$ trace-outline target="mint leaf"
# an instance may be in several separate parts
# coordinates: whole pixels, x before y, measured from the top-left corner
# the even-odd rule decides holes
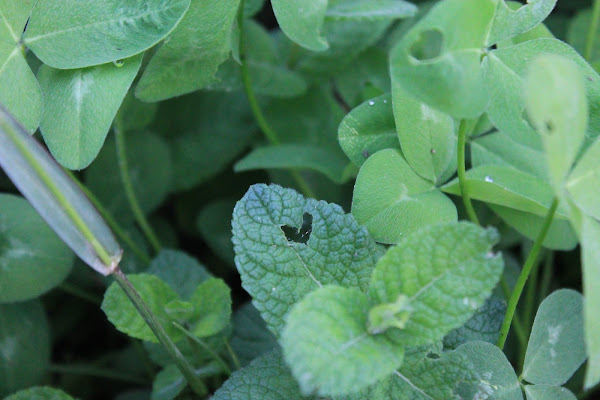
[[[556,4],[557,0],[528,0],[526,4],[519,7],[515,10],[511,7],[503,0],[499,0],[491,31],[486,45],[491,45],[503,40],[509,39],[532,29],[544,20],[551,12]]]
[[[234,372],[231,376],[212,397],[213,400],[288,400],[304,398],[301,393],[298,384],[287,367],[280,352],[281,351],[275,350],[258,358],[246,367]],[[312,396],[305,399],[316,399]]]
[[[191,332],[198,337],[206,337],[216,334],[225,328],[230,321],[231,313],[231,302],[230,289],[223,280],[215,278],[209,278],[198,286],[195,291],[190,300],[194,308],[194,313],[189,323],[192,325]]]
[[[199,263],[196,259],[181,251],[175,250],[162,250],[152,261],[146,273],[156,276],[171,287],[183,300],[190,300],[199,285],[204,282],[212,276],[203,265]]]
[[[576,400],[577,398],[574,394],[567,389],[559,386],[541,385],[526,385],[524,388],[527,398],[527,400]]]
[[[293,190],[274,185],[257,184],[252,186],[235,207],[232,224],[236,266],[241,275],[243,287],[250,293],[256,306],[272,331],[279,337],[284,325],[284,316],[292,306],[310,292],[325,285],[332,284],[366,290],[374,264],[381,255],[381,250],[370,238],[365,228],[361,227],[350,214],[345,214],[339,206],[305,198]],[[302,233],[303,219],[307,222]]]
[[[542,302],[536,315],[529,340],[523,368],[523,376],[526,381],[536,384],[561,385],[565,383],[586,359],[586,350],[584,346],[583,317],[583,295],[573,290],[562,289],[554,292]]]
[[[119,67],[112,64],[106,64],[92,68],[69,70],[59,70],[43,65],[39,69],[38,76],[44,99],[44,110],[40,126],[44,139],[50,150],[59,163],[70,169],[82,169],[88,166],[99,153],[114,118],[128,90],[140,67],[142,59],[141,55],[133,58],[123,60],[123,64]]]
[[[371,335],[366,331],[369,301],[366,295],[358,289],[326,286],[313,291],[292,308],[286,319],[287,323],[281,337],[281,341],[286,361],[298,381],[303,394],[309,394],[315,391],[324,396],[333,396],[353,393],[389,375],[402,364],[404,348],[391,342],[384,335]]]
[[[151,47],[165,37],[175,27],[189,7],[191,0],[159,0],[137,1],[124,4],[118,0],[106,0],[81,3],[79,0],[66,0],[58,2],[51,0],[41,0],[36,2],[23,38],[26,46],[33,50],[37,57],[50,67],[62,69],[76,69],[121,60],[139,53]]]
[[[499,280],[503,267],[502,257],[491,252],[492,247],[498,240],[498,234],[493,228],[483,229],[471,223],[459,222],[435,225],[425,228],[406,236],[396,247],[390,248],[377,264],[372,277],[369,293],[373,303],[391,303],[397,300],[400,295],[408,296],[412,311],[404,329],[392,328],[386,331],[386,335],[397,343],[407,346],[412,346],[430,343],[440,340],[448,333],[464,324],[486,300]]]
[[[281,29],[291,40],[308,49],[314,51],[321,51],[326,50],[329,46],[326,40],[322,37],[321,32],[328,4],[328,0],[317,0],[309,2],[300,2],[293,0],[272,0],[271,4],[278,23]]]
[[[74,398],[70,396],[66,393],[60,390],[49,387],[35,387],[24,390],[22,390],[7,397],[3,400],[74,400]]]
[[[233,317],[233,333],[230,342],[231,346],[234,350],[242,366],[246,365],[256,358],[278,347],[276,338],[268,329],[258,310],[250,303],[246,303],[236,310]]]
[[[375,240],[382,243],[394,244],[401,240],[403,236],[434,223],[454,221],[457,219],[456,208],[452,201],[437,189],[433,183],[416,174],[407,163],[399,150],[387,149],[378,152],[372,156],[362,165],[355,184],[352,206],[352,214],[360,224],[365,225]]]

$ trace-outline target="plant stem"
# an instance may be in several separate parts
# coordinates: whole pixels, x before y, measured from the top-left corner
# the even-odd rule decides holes
[[[125,137],[125,132],[117,127],[115,127],[116,144],[119,167],[122,181],[129,204],[134,216],[140,227],[157,254],[161,249],[160,243],[156,235],[147,220],[139,204],[129,175],[128,164],[126,153]]]
[[[466,179],[465,162],[465,151],[467,131],[467,120],[461,120],[459,127],[457,157],[457,170],[462,199],[469,219],[475,224],[480,225],[479,221],[472,204],[469,192],[468,183]]]
[[[101,298],[94,296],[88,293],[84,290],[80,288],[65,281],[58,286],[58,288],[66,293],[84,300],[93,304],[96,306],[100,306],[102,302]]]
[[[241,368],[241,365],[238,357],[233,349],[230,344],[227,338],[224,338],[224,342],[228,352],[236,369],[236,370]]]
[[[536,304],[536,295],[538,292],[538,282],[539,268],[542,260],[537,259],[532,269],[529,281],[527,285],[527,289],[525,295],[525,302],[523,312],[523,318],[526,324],[526,328],[530,333],[533,322],[533,311]],[[543,258],[546,259],[547,257]]]
[[[116,221],[111,214],[102,204],[92,192],[69,171],[65,171],[79,187],[81,189],[111,228],[111,229],[142,261],[147,264],[151,263],[151,258],[138,246],[133,241],[121,226]]]
[[[122,372],[116,372],[112,370],[86,365],[63,365],[51,364],[48,369],[51,372],[60,374],[77,375],[81,375],[109,379],[134,384],[147,385],[148,381],[140,377],[126,374]]]
[[[536,239],[524,264],[523,268],[510,298],[498,341],[497,346],[502,350],[504,346],[518,302],[529,275],[536,262],[537,258],[554,217],[559,201],[556,197],[554,199],[546,216],[542,227]]]
[[[527,341],[527,336],[523,327],[521,320],[516,312],[513,318],[514,330],[515,333],[520,346],[522,349],[526,349],[528,340]],[[501,288],[508,303],[511,295],[510,289],[506,280],[504,274],[501,279]]]
[[[542,273],[542,277],[540,287],[538,291],[538,305],[542,302],[549,293],[550,287],[553,272],[554,252],[549,252],[544,264],[544,268]]]
[[[159,341],[167,351],[190,386],[196,394],[201,395],[204,391],[205,387],[202,381],[196,376],[192,367],[184,357],[165,331],[163,327],[141,297],[135,288],[118,267],[113,274],[116,280],[151,330]]]
[[[245,49],[245,41],[243,27],[243,19],[244,0],[241,0],[238,13],[239,41],[239,52],[241,64],[240,68],[243,85],[247,98],[255,119],[264,135],[271,145],[277,145],[281,144],[280,140],[277,134],[267,121],[261,109],[253,89],[246,58]],[[315,198],[316,196],[314,192],[310,187],[302,176],[298,171],[292,170],[291,174],[305,196]]]
[[[594,0],[591,20],[586,39],[584,53],[584,58],[588,61],[592,61],[591,58],[593,55],[594,48],[596,36],[600,19],[600,0]]]
[[[197,337],[192,333],[184,327],[177,323],[173,321],[173,325],[183,333],[190,339],[195,343],[199,345],[213,357],[222,367],[225,372],[230,376],[232,372],[229,366],[218,353],[214,352],[203,340]]]

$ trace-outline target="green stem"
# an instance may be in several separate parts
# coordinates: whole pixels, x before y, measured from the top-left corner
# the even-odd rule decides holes
[[[536,262],[537,258],[554,217],[557,208],[559,203],[559,199],[555,198],[546,216],[542,227],[535,241],[525,262],[514,289],[508,303],[507,311],[505,315],[497,345],[502,350],[504,347],[506,340],[517,305],[522,292],[531,271]]]
[[[538,292],[538,284],[539,268],[542,261],[538,259],[533,266],[525,295],[525,302],[523,310],[523,318],[525,322],[527,331],[530,332],[533,322],[533,311],[536,304],[536,295]]]
[[[232,361],[236,369],[236,370],[241,368],[241,365],[238,357],[233,349],[230,344],[227,338],[224,338],[224,343]]]
[[[528,340],[519,315],[515,312],[513,319],[514,329],[517,339],[521,348],[526,349]],[[501,288],[508,303],[511,295],[510,289],[506,280],[504,274],[501,279]]]
[[[121,226],[116,221],[111,214],[102,204],[92,192],[76,178],[74,176],[70,171],[66,171],[72,179],[79,187],[102,216],[108,224],[113,232],[135,253],[141,261],[147,264],[151,262],[150,256],[138,246],[133,241]]]
[[[232,372],[229,366],[223,359],[220,355],[215,352],[201,339],[197,337],[192,333],[184,327],[177,323],[173,321],[173,325],[190,339],[194,342],[199,345],[213,357],[215,361],[217,361],[222,367],[225,372],[230,376]]]
[[[459,128],[457,155],[457,169],[459,182],[463,203],[466,209],[467,214],[470,220],[475,224],[480,225],[479,221],[472,204],[469,192],[468,183],[466,179],[465,162],[465,153],[467,130],[467,120],[461,120]]]
[[[589,28],[586,39],[584,53],[584,58],[588,61],[592,61],[591,58],[593,55],[594,47],[600,19],[600,0],[594,0],[591,20]]]
[[[85,365],[60,365],[52,364],[47,368],[52,373],[72,375],[80,375],[114,380],[134,384],[147,385],[148,381],[140,377],[131,375],[121,372],[116,372],[112,370]]]
[[[264,135],[271,145],[277,145],[281,144],[280,140],[276,132],[270,125],[266,119],[259,104],[253,89],[246,59],[245,48],[245,40],[243,28],[244,16],[243,18],[244,0],[241,0],[238,15],[239,39],[239,52],[241,64],[240,68],[243,85],[247,98],[255,119]],[[315,198],[316,196],[314,192],[310,187],[302,176],[298,171],[292,170],[291,174],[305,196]]]
[[[126,154],[125,133],[122,129],[115,127],[114,132],[115,130],[117,153],[120,173],[125,192],[131,209],[137,222],[153,248],[158,253],[161,249],[161,245],[156,235],[147,220],[138,202],[129,174],[128,163]]]
[[[199,395],[204,394],[205,387],[202,381],[196,376],[192,367],[184,357],[168,335],[161,324],[141,297],[135,288],[120,269],[116,269],[113,275],[118,283],[124,291],[141,316],[168,353],[179,369],[194,392]]]
[[[58,288],[66,293],[84,300],[93,304],[96,306],[100,306],[102,302],[101,298],[94,296],[88,293],[84,290],[80,288],[65,281],[58,286]]]

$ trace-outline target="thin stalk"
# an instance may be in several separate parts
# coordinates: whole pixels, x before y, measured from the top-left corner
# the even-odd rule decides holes
[[[134,191],[132,183],[129,175],[128,164],[126,153],[125,134],[123,130],[115,127],[116,144],[119,168],[126,195],[131,209],[137,222],[153,248],[158,253],[161,249],[161,245],[156,235],[147,220],[140,206]]]
[[[475,224],[480,225],[479,221],[472,204],[469,192],[468,183],[466,179],[465,162],[465,151],[467,131],[467,120],[461,120],[459,128],[457,155],[457,169],[459,182],[463,203],[466,209],[467,214],[470,220]]]
[[[96,306],[100,306],[102,302],[102,299],[96,296],[91,295],[84,290],[78,287],[67,282],[63,282],[57,287],[66,293],[84,300],[93,304]]]
[[[536,295],[538,291],[539,269],[542,260],[537,260],[532,269],[526,291],[525,296],[525,302],[523,310],[523,318],[525,322],[527,331],[530,332],[533,322],[533,311],[536,304]]]
[[[535,264],[545,238],[552,222],[559,203],[559,199],[555,198],[546,216],[542,227],[535,241],[525,262],[522,270],[508,303],[507,311],[502,325],[497,345],[502,350],[504,347],[507,336],[510,329],[512,320],[515,313],[518,302],[524,287],[530,274],[532,269]]]
[[[241,64],[240,68],[243,85],[247,98],[255,119],[266,138],[272,145],[279,145],[281,142],[276,132],[270,125],[266,119],[259,104],[253,89],[246,59],[245,48],[245,39],[243,29],[243,19],[244,0],[242,0],[239,7],[238,17],[239,37],[239,52]],[[314,192],[310,187],[302,176],[297,170],[290,171],[292,176],[305,196],[315,198],[316,196]]]
[[[80,375],[107,379],[124,382],[132,384],[147,385],[148,381],[140,377],[120,372],[116,372],[112,370],[85,365],[63,365],[51,364],[48,369],[50,372],[54,373],[70,375]]]
[[[236,369],[236,370],[241,368],[241,365],[239,359],[237,355],[231,346],[227,338],[224,338],[224,343],[232,361]]]
[[[194,392],[199,395],[203,395],[205,387],[202,381],[196,376],[192,367],[184,357],[165,331],[163,327],[141,297],[135,288],[120,269],[116,269],[113,275],[118,283],[124,291],[146,323],[159,341],[167,351]]]
[[[521,349],[526,349],[527,347],[528,340],[520,318],[516,311],[513,320],[514,330]],[[509,301],[511,294],[510,289],[507,282],[505,277],[502,276],[500,284],[507,302]]]
[[[598,27],[600,19],[600,0],[594,0],[591,20],[586,39],[584,51],[584,58],[588,61],[592,61],[591,58],[593,54],[595,42],[598,30]]]
[[[232,372],[229,366],[221,356],[215,352],[201,339],[197,337],[192,333],[184,327],[177,323],[173,321],[173,325],[179,330],[187,336],[190,340],[199,345],[212,356],[214,360],[218,362],[227,374],[227,375],[231,375]]]
[[[142,261],[148,265],[151,261],[151,257],[137,245],[117,222],[111,214],[102,204],[94,194],[69,171],[65,171],[84,193],[109,225],[111,229]]]

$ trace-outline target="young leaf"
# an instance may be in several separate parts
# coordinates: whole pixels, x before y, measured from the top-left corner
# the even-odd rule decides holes
[[[48,226],[25,199],[10,194],[0,194],[0,250],[0,303],[23,301],[37,297],[57,286],[67,277],[73,265],[73,253]]]
[[[22,390],[7,397],[3,400],[76,400],[64,392],[58,389],[53,388],[49,387],[35,387],[24,390]]]
[[[524,388],[527,398],[527,400],[576,400],[577,398],[574,394],[567,389],[559,386],[541,385],[525,385]]]
[[[562,289],[553,293],[544,300],[540,306],[536,315],[525,357],[522,375],[526,381],[536,384],[561,385],[565,383],[586,359],[586,350],[584,346],[583,317],[583,296],[572,290]]]
[[[432,225],[406,236],[397,246],[389,249],[377,264],[372,276],[369,294],[374,304],[391,303],[397,300],[400,295],[408,296],[412,312],[403,329],[391,328],[386,331],[386,335],[396,342],[406,346],[414,346],[439,341],[448,333],[464,324],[486,300],[499,280],[503,267],[502,256],[493,254],[491,248],[498,240],[498,233],[493,229],[483,229],[470,223],[463,222]]]
[[[243,305],[235,311],[233,318],[233,326],[234,330],[231,338],[230,343],[242,366],[245,366],[258,357],[278,347],[277,341],[275,337],[268,329],[258,310],[249,302]]]
[[[323,396],[332,396],[350,394],[366,387],[389,375],[402,364],[404,348],[391,342],[384,335],[371,335],[366,331],[369,301],[366,295],[358,289],[326,286],[311,292],[292,308],[286,319],[286,326],[282,334],[281,341],[286,361],[298,381],[303,394],[315,392]]]
[[[575,167],[567,179],[566,188],[573,202],[587,215],[600,220],[600,202],[597,200],[600,199],[600,137],[588,149],[580,159]]]
[[[401,0],[330,0],[330,6],[327,10],[326,15],[327,18],[342,19],[372,19],[379,18],[392,19],[405,18],[414,16],[417,10],[416,6],[408,2]]]
[[[566,58],[559,56],[548,54],[537,57],[530,65],[527,78],[524,86],[524,96],[527,113],[532,124],[542,137],[547,163],[548,173],[555,192],[559,197],[563,195],[564,189],[564,182],[576,158],[585,136],[588,119],[588,107],[583,76],[577,64]]]
[[[332,153],[325,148],[312,145],[294,144],[283,144],[285,145],[267,146],[258,147],[249,154],[237,162],[234,166],[234,171],[239,172],[260,169],[307,169],[322,173],[334,182],[340,184],[345,182],[351,177],[344,173],[348,162],[336,153]]]
[[[392,89],[394,116],[399,139],[404,157],[413,170],[426,179],[437,184],[452,176],[456,170],[456,154],[457,148],[456,144],[457,138],[455,133],[456,129],[454,121],[450,116],[434,109],[410,96],[395,81]]]
[[[411,28],[391,52],[390,61],[392,82],[417,99],[456,118],[476,118],[486,109],[488,98],[481,70],[481,58],[485,43],[488,36],[495,10],[496,0],[450,0],[437,3],[412,29]]]
[[[192,327],[191,331],[195,336],[200,338],[215,335],[226,327],[230,320],[231,314],[231,300],[230,289],[223,280],[215,278],[209,278],[197,287],[190,300],[194,308],[194,312],[192,317],[189,322]]]
[[[5,396],[18,390],[40,383],[43,379],[50,361],[50,345],[49,326],[40,300],[33,301],[10,304],[0,304],[0,396]]]
[[[366,290],[373,266],[381,254],[381,250],[370,238],[365,228],[361,227],[350,214],[345,214],[339,206],[305,198],[293,190],[274,185],[268,186],[260,184],[252,186],[235,207],[232,224],[236,266],[241,275],[243,287],[250,293],[256,306],[272,331],[279,337],[284,325],[284,317],[292,306],[310,292],[325,285],[332,284]],[[303,229],[303,220],[308,223]]]
[[[329,46],[327,42],[321,35],[322,26],[324,22],[328,4],[328,0],[317,0],[309,2],[300,2],[293,0],[272,0],[272,7],[278,22],[281,29],[291,40],[308,49],[314,51],[321,51],[326,50]]]
[[[504,0],[499,0],[490,35],[486,44],[488,46],[496,43],[502,40],[506,40],[528,31],[543,21],[551,12],[556,4],[557,0],[528,0],[527,4],[513,7],[508,5]]]
[[[64,166],[70,169],[82,169],[88,166],[98,154],[105,140],[106,136],[119,107],[140,67],[142,59],[142,55],[124,60],[120,67],[109,64],[84,69],[60,70],[43,65],[38,72],[38,77],[44,98],[44,110],[40,126],[45,141],[54,157]]]
[[[142,100],[153,102],[177,96],[195,91],[204,87],[211,83],[219,65],[227,59],[230,49],[231,33],[240,0],[192,0],[189,9],[177,27],[163,46],[161,46],[146,68],[136,88],[136,96]]]
[[[181,251],[171,250],[162,250],[152,261],[148,268],[147,273],[154,275],[170,286],[182,299],[189,301],[199,285],[204,282],[212,276],[203,265],[194,258]]]
[[[289,400],[302,398],[308,400],[316,400],[316,398],[311,396],[306,398],[302,396],[298,384],[292,375],[284,361],[280,351],[275,350],[258,358],[246,367],[234,372],[228,380],[217,391],[211,399],[216,400]]]
[[[399,149],[398,137],[392,111],[392,100],[390,95],[383,95],[376,98],[366,101],[348,113],[339,125],[338,134],[339,143],[349,159],[357,166],[362,166],[365,161],[372,155],[380,150],[389,149]]]
[[[23,39],[24,43],[46,64],[54,68],[65,69],[82,68],[117,61],[138,54],[151,47],[169,34],[186,12],[190,4],[190,0],[135,0],[124,4],[118,0],[102,0],[82,3],[78,0],[66,0],[58,2],[51,0],[38,0],[33,9]]]
[[[79,188],[37,141],[31,137],[17,121],[0,106],[0,165],[13,182],[47,223],[80,258],[91,267],[103,275],[109,275],[117,268],[122,252],[112,233],[102,218]]]
[[[377,152],[367,160],[361,168],[357,178],[354,190],[352,206],[352,214],[358,222],[366,226],[373,238],[379,242],[393,244],[401,240],[403,236],[421,228],[435,223],[455,221],[457,217],[455,205],[430,182],[419,176],[413,171],[398,150],[388,149]]]
[[[132,337],[156,343],[159,341],[118,284],[114,281],[105,293],[101,308],[107,316],[109,321],[120,331]],[[127,276],[131,282],[152,312],[160,322],[171,339],[175,341],[182,338],[183,334],[171,324],[171,318],[165,310],[164,306],[170,302],[179,299],[177,294],[164,282],[154,275],[141,274]]]
[[[177,367],[172,363],[157,373],[152,384],[152,391],[151,400],[172,400],[178,397],[181,392],[186,388],[187,384],[186,380]],[[220,368],[213,363],[211,363],[194,370],[195,375],[203,377],[217,375],[222,372]],[[204,387],[203,393],[195,393],[203,396],[208,394],[208,389]]]

